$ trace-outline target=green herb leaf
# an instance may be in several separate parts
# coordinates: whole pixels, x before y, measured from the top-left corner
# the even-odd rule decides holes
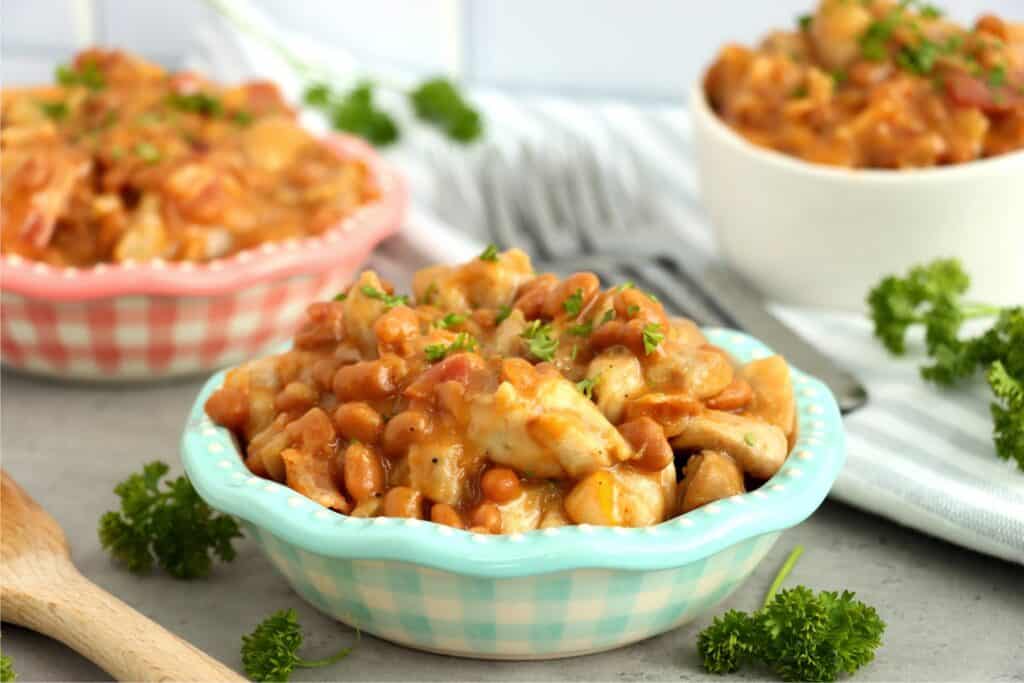
[[[559,344],[558,339],[552,336],[553,331],[551,325],[543,323],[539,320],[533,320],[520,335],[527,343],[529,354],[543,361],[552,361]]]
[[[320,82],[308,84],[303,94],[303,99],[304,103],[312,107],[322,109],[326,109],[330,104],[332,94],[330,88],[327,84]]]
[[[13,662],[10,656],[0,654],[0,683],[7,683],[16,681],[17,677],[17,673],[13,667]]]
[[[106,85],[104,74],[99,69],[96,63],[92,61],[85,61],[80,66],[68,65],[58,66],[56,70],[56,79],[59,84],[66,87],[82,86],[94,91],[102,90]]]
[[[593,330],[593,321],[589,321],[585,323],[575,324],[568,327],[567,330],[571,335],[581,337],[589,337]]]
[[[576,316],[581,312],[583,304],[583,291],[580,287],[562,302],[563,309],[571,316]]]
[[[146,141],[137,143],[134,149],[135,154],[142,160],[148,164],[156,164],[161,160],[162,156],[161,151],[156,146]]]
[[[616,315],[614,309],[608,309],[604,314],[601,319],[597,327],[599,327],[612,320],[615,319]]]
[[[431,362],[436,362],[441,360],[452,353],[476,351],[477,343],[475,339],[467,333],[463,332],[458,334],[453,342],[449,344],[436,344],[428,345],[424,350],[426,358]]]
[[[450,138],[458,142],[467,143],[479,138],[483,130],[482,120],[478,112],[467,102],[454,84],[446,78],[431,78],[423,82],[409,94],[410,102],[417,117],[422,120],[438,127]]]
[[[329,104],[329,117],[332,127],[336,130],[345,131],[359,136],[378,146],[384,146],[394,143],[399,137],[399,132],[396,124],[390,114],[376,107],[374,101],[374,86],[371,82],[365,81],[339,97],[331,97]]]
[[[478,257],[481,261],[496,262],[499,260],[499,252],[497,247],[493,244],[489,244],[482,253]]]
[[[600,380],[600,373],[593,377],[584,379],[576,383],[577,389],[589,400],[593,398],[593,391],[597,382]]]
[[[657,323],[647,323],[642,330],[642,338],[645,354],[650,355],[664,339],[664,333],[662,332],[661,325]]]
[[[409,301],[408,297],[404,295],[391,295],[368,285],[365,285],[360,288],[360,292],[368,298],[381,301],[384,304],[387,311],[396,306],[403,305],[408,305]]]
[[[462,314],[452,313],[448,313],[439,320],[435,321],[434,326],[439,328],[446,329],[460,325],[466,320],[466,316]]]
[[[988,75],[988,83],[990,87],[998,89],[1004,86],[1007,81],[1007,70],[1005,65],[999,65],[990,69]]]
[[[248,126],[254,121],[254,117],[251,112],[244,110],[237,110],[231,116],[231,121],[237,125],[242,126]]]
[[[170,108],[187,113],[193,113],[203,116],[215,117],[223,114],[223,108],[220,99],[202,91],[188,94],[172,93],[168,94],[166,101]]]
[[[346,300],[348,296],[347,292],[342,292],[337,294],[333,297],[333,301],[342,302]]]
[[[797,17],[797,22],[798,26],[801,31],[805,31],[809,30],[812,24],[813,18],[812,14],[803,14]]]
[[[352,651],[351,647],[345,648],[329,658],[311,661],[301,659],[297,654],[303,643],[303,637],[295,610],[289,609],[276,612],[258,624],[252,633],[242,637],[241,658],[246,675],[253,681],[288,681],[294,668],[318,668],[327,666],[343,659]]]
[[[511,314],[513,310],[512,306],[505,305],[501,305],[498,310],[495,320],[495,324],[499,325],[507,319]]]
[[[50,119],[54,121],[60,121],[66,118],[68,114],[68,105],[64,102],[46,102],[42,101],[38,103],[38,105],[43,113]]]
[[[145,465],[141,473],[132,475],[113,489],[121,501],[121,510],[104,513],[100,520],[99,535],[102,546],[134,573],[145,573],[156,564],[175,577],[181,579],[202,578],[210,573],[214,556],[227,563],[236,557],[232,542],[241,535],[238,525],[232,517],[214,512],[198,495],[186,477],[164,482],[165,486],[162,490],[159,482],[169,470],[167,464],[157,461]]]

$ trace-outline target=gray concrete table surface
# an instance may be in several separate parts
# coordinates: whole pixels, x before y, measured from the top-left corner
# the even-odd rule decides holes
[[[4,371],[0,388],[2,466],[66,529],[74,561],[83,574],[151,618],[232,667],[239,668],[240,637],[273,610],[296,607],[307,636],[305,654],[319,658],[356,639],[352,630],[319,614],[295,595],[251,541],[241,541],[237,560],[217,567],[210,579],[179,582],[159,573],[138,577],[115,565],[99,546],[96,523],[103,512],[118,507],[112,486],[150,460],[163,459],[181,472],[177,444],[186,413],[199,387],[198,378],[147,385],[82,385],[54,383]],[[786,554],[799,542],[807,549],[788,583],[802,583],[816,589],[851,589],[880,612],[889,625],[875,661],[855,676],[857,681],[1024,681],[1024,569],[938,541],[837,503],[828,502],[807,521],[786,533],[750,579],[716,611],[756,608]],[[695,649],[696,634],[710,621],[710,615],[671,632],[632,646],[597,655],[544,662],[485,662],[421,653],[364,635],[351,656],[327,670],[298,670],[292,680],[568,680],[573,681],[732,680],[703,673]],[[13,659],[22,680],[105,680],[105,673],[60,644],[27,630],[4,624],[1,649]],[[755,670],[734,678],[763,678],[767,673]]]

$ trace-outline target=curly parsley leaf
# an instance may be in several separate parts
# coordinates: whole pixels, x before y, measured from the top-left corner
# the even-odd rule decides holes
[[[450,354],[460,352],[470,352],[476,350],[477,346],[477,340],[467,333],[463,332],[456,335],[456,339],[449,344],[432,344],[425,347],[424,352],[429,362],[436,362],[442,360]]]
[[[506,320],[511,314],[513,310],[512,306],[505,305],[499,306],[498,312],[495,319],[495,324],[500,324]]]
[[[987,373],[987,380],[996,399],[990,407],[994,425],[994,438],[997,451],[1004,459],[1015,461],[1020,469],[1024,471],[1024,379],[1011,376],[1001,361],[995,361],[990,367]]]
[[[350,646],[325,659],[311,661],[302,659],[297,654],[303,643],[303,637],[295,610],[288,609],[276,612],[261,622],[252,633],[242,637],[241,656],[244,670],[249,678],[255,681],[288,681],[294,668],[318,668],[328,666],[346,657],[353,650]]]
[[[417,118],[439,128],[452,140],[462,143],[469,143],[481,136],[483,129],[483,124],[479,112],[469,104],[455,84],[443,77],[425,80],[409,94],[409,99]]]
[[[479,256],[479,260],[490,262],[497,262],[499,259],[499,251],[496,245],[490,243]]]
[[[579,288],[562,302],[562,305],[567,314],[574,316],[578,315],[582,309],[584,301],[582,288]]]
[[[466,316],[462,314],[452,313],[448,313],[434,323],[435,328],[448,329],[460,325],[465,322]]]
[[[236,558],[232,542],[242,535],[233,517],[214,512],[198,495],[186,476],[163,482],[164,488],[160,487],[161,480],[169,470],[167,464],[157,461],[145,465],[141,473],[133,474],[113,489],[121,501],[121,510],[106,512],[100,519],[99,536],[102,546],[133,573],[145,573],[157,565],[176,578],[189,579],[205,577],[211,570],[214,556],[227,563]]]
[[[15,681],[17,678],[17,673],[13,667],[13,662],[10,656],[0,654],[0,683],[7,683]]]
[[[550,324],[546,324],[539,320],[533,320],[519,336],[526,341],[529,353],[536,358],[543,361],[552,361],[559,344],[558,338],[552,336],[553,330]]]
[[[90,90],[97,91],[106,87],[105,76],[96,63],[89,59],[78,65],[62,65],[57,67],[55,76],[59,85],[66,87],[82,86]]]
[[[577,388],[588,400],[593,398],[593,392],[596,385],[600,378],[600,373],[592,377],[586,378],[576,383]]]
[[[752,663],[762,663],[785,680],[834,681],[842,673],[852,674],[872,660],[886,626],[873,608],[855,599],[855,594],[849,591],[815,593],[802,585],[776,593],[802,551],[799,545],[789,557],[768,592],[762,609],[751,614],[732,610],[718,617],[699,634],[697,644],[705,669],[712,673],[730,673]]]

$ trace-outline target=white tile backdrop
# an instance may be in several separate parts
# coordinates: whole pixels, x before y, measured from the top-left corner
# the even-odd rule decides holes
[[[322,39],[343,44],[364,61],[430,72],[457,73],[472,82],[492,84],[517,90],[554,92],[569,95],[612,95],[630,98],[668,100],[678,98],[724,40],[752,41],[769,27],[788,25],[815,0],[472,0],[256,0],[280,23]],[[53,65],[84,45],[96,42],[132,49],[170,66],[176,65],[196,23],[209,11],[200,0],[4,0],[0,6],[0,75],[7,84],[49,79]],[[1024,22],[1024,0],[938,0],[955,17],[968,21],[987,9]]]

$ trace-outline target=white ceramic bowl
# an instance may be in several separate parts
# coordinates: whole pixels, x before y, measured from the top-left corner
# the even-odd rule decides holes
[[[867,292],[881,277],[936,258],[958,257],[972,277],[971,299],[1005,305],[1024,303],[1024,151],[950,167],[908,171],[848,170],[814,164],[753,145],[723,123],[709,107],[701,82],[695,84],[689,98],[695,135],[700,191],[715,228],[720,249],[732,266],[771,298],[793,304],[862,309]]]

